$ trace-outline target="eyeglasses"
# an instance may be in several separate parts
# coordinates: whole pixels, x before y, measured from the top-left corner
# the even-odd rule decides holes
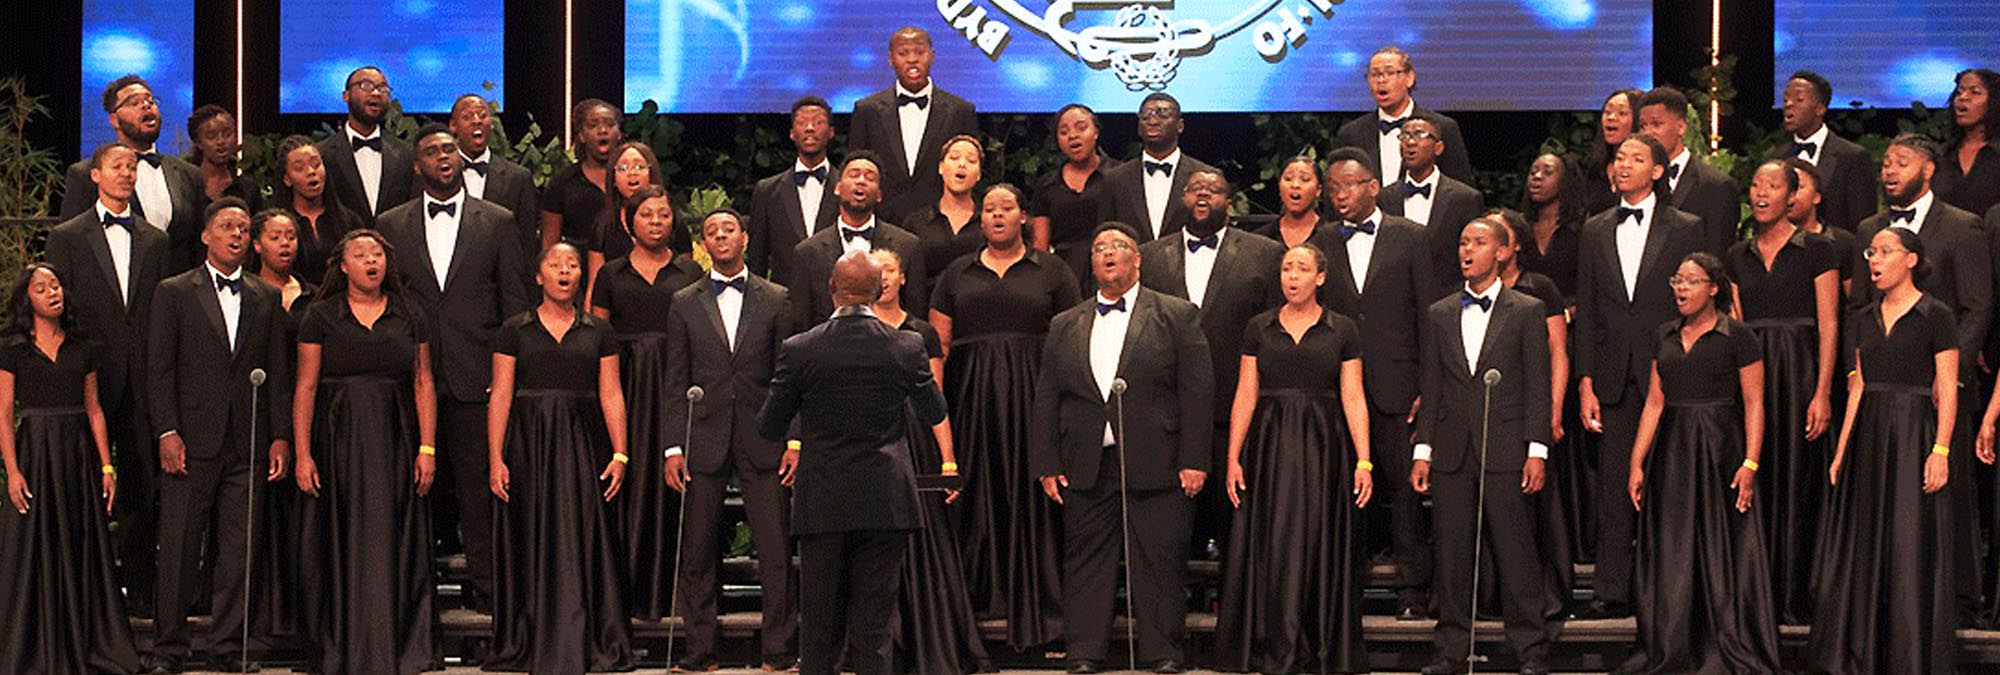
[[[1093,245],[1091,250],[1093,254],[1103,254],[1121,251],[1130,251],[1135,250],[1133,245],[1127,242],[1121,241],[1112,241]]]
[[[117,107],[120,109],[128,107],[153,108],[157,109],[158,105],[156,100],[151,94],[141,94],[118,101]]]
[[[1326,184],[1327,190],[1331,193],[1344,193],[1358,190],[1373,182],[1372,180],[1349,183],[1330,182]]]
[[[1428,131],[1406,131],[1400,131],[1399,142],[1404,143],[1413,144],[1435,140],[1438,138],[1436,134]]]
[[[1710,279],[1705,277],[1691,277],[1676,275],[1669,278],[1669,285],[1674,288],[1689,288],[1712,283]]]
[[[1379,70],[1369,70],[1366,75],[1369,80],[1386,80],[1409,72],[1408,69],[1383,69]]]
[[[1178,112],[1168,107],[1159,107],[1142,110],[1138,114],[1138,118],[1142,120],[1167,120],[1178,116]]]
[[[1907,250],[1902,248],[1879,248],[1871,247],[1863,251],[1864,260],[1872,260],[1885,257],[1894,254],[1907,252]]]
[[[365,94],[374,94],[379,93],[385,96],[391,95],[392,87],[385,82],[381,83],[365,80],[354,83],[351,87]]]
[[[614,171],[618,173],[645,173],[650,172],[650,166],[643,163],[622,163],[614,166]]]

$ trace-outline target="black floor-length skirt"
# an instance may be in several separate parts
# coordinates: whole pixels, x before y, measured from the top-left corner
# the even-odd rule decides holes
[[[331,377],[321,379],[317,392],[312,448],[320,482],[318,498],[300,495],[303,500],[301,578],[307,581],[308,625],[317,642],[320,673],[419,673],[434,664],[436,627],[429,501],[415,492],[415,458],[420,439],[410,381],[387,377]]]
[[[619,555],[609,513],[617,504],[604,502],[599,474],[612,457],[595,392],[523,390],[514,398],[507,426],[504,459],[510,473],[509,502],[497,503],[494,538],[496,557],[494,635],[491,655],[484,665],[487,670],[524,671],[542,675],[624,670],[632,663],[630,625],[619,583]],[[627,481],[647,479],[628,472]]]
[[[1737,491],[1729,486],[1745,457],[1742,404],[1732,398],[1691,404],[1668,404],[1652,451],[1647,458],[1643,499],[1637,519],[1635,581],[1638,642],[1620,673],[1699,673],[1721,675],[1776,672],[1778,661],[1777,636],[1760,513],[1767,496],[1755,497],[1747,513],[1735,509]]]
[[[1005,617],[1008,622],[1008,644],[1017,649],[1031,648],[1059,637],[1062,530],[1057,506],[1043,494],[1027,460],[1035,382],[1040,373],[1041,336],[999,335],[955,343],[946,364],[945,375],[957,454],[966,483],[957,504],[967,587],[974,590],[973,605],[982,617]]]
[[[1217,635],[1219,659],[1226,669],[1267,673],[1367,672],[1367,653],[1362,640],[1362,590],[1365,584],[1359,510],[1353,502],[1355,454],[1336,399],[1324,391],[1265,391],[1258,401],[1241,456],[1247,489],[1235,514],[1226,554]]]
[[[1812,672],[1843,674],[1888,673],[1950,673],[1955,669],[1957,607],[1950,565],[1946,564],[1947,545],[1954,534],[1952,504],[1945,491],[1929,495],[1922,492],[1923,469],[1936,435],[1935,411],[1927,387],[1870,384],[1863,394],[1837,484],[1830,489],[1818,547],[1812,629],[1806,653]],[[1952,482],[1967,478],[1952,474]]]
[[[306,566],[305,556],[310,550],[303,538],[304,511],[312,507],[309,497],[301,493],[288,472],[283,479],[275,482],[256,480],[254,539],[253,547],[251,598],[252,646],[278,650],[309,647],[313,639],[307,621],[307,584],[301,572]]]
[[[1817,383],[1818,333],[1810,319],[1790,322],[1765,321],[1749,324],[1761,343],[1765,367],[1765,434],[1758,478],[1758,499],[1771,567],[1771,583],[1780,623],[1802,626],[1811,620],[1811,575],[1831,459],[1831,443],[1837,438],[1839,419],[1831,419],[1829,431],[1813,441],[1805,440],[1807,414]]]
[[[982,672],[988,668],[988,657],[965,583],[955,527],[941,493],[927,492],[920,494],[926,525],[914,534],[902,567],[899,608],[900,625],[896,637],[897,662],[907,672],[937,675]],[[916,421],[913,414],[908,417],[908,435],[912,462],[917,475],[932,475],[941,472],[941,459],[932,429]]]
[[[18,513],[0,494],[0,672],[75,675],[137,672],[141,665],[114,573],[98,458],[84,411],[79,407],[22,410],[15,438],[18,464],[34,497],[26,514]]]
[[[621,564],[627,609],[633,616],[651,621],[670,613],[669,604],[672,591],[674,553],[678,539],[676,528],[680,495],[664,485],[661,451],[680,444],[686,429],[664,429],[664,405],[685,405],[684,392],[665,392],[665,345],[663,333],[622,334],[620,367],[626,404],[629,464],[626,468],[626,483],[609,507],[624,557]]]

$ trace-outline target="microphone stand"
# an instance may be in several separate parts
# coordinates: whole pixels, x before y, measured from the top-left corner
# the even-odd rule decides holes
[[[1476,502],[1474,540],[1475,544],[1472,561],[1471,599],[1469,604],[1467,674],[1475,672],[1477,664],[1485,660],[1476,654],[1476,635],[1478,591],[1480,576],[1480,557],[1482,553],[1485,482],[1490,426],[1491,392],[1503,377],[1498,369],[1488,369],[1482,376],[1483,401],[1479,453],[1479,470],[1476,479]]]
[[[670,594],[668,618],[678,616],[678,594],[679,568],[681,564],[688,484],[684,482],[679,502],[676,526],[676,545],[670,585]],[[705,397],[705,390],[697,384],[688,388],[686,395],[688,409],[687,413],[682,456],[686,467],[692,448],[692,423],[694,416],[695,405]],[[672,654],[675,637],[674,631],[670,627],[667,633],[666,659],[672,667]],[[686,619],[682,617],[683,630],[687,630]]]
[[[251,477],[246,488],[246,524],[244,560],[243,601],[243,619],[240,667],[245,674],[251,672],[251,663],[248,656],[251,619],[250,608],[253,553],[255,547],[251,542],[254,538],[254,494],[258,483],[254,477],[257,454],[257,420],[259,416],[258,402],[260,390],[267,377],[265,369],[257,368],[248,373],[251,386],[249,453]]]
[[[1126,594],[1125,602],[1128,619],[1127,631],[1128,643],[1128,670],[1136,671],[1136,628],[1137,618],[1134,608],[1135,589],[1132,580],[1130,559],[1132,554],[1129,510],[1130,502],[1127,486],[1128,476],[1124,438],[1125,431],[1123,397],[1129,385],[1123,377],[1114,378],[1111,389],[1116,420],[1116,432],[1113,438],[1119,459],[1120,475],[1120,490],[1123,561],[1122,568]]]

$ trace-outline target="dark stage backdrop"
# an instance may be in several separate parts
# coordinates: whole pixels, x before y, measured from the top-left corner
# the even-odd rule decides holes
[[[140,74],[152,86],[164,127],[158,144],[161,151],[178,154],[192,147],[185,130],[185,123],[192,110],[194,57],[194,0],[83,0],[80,105],[80,155],[87,156],[98,146],[116,139],[110,127],[103,122],[102,88],[125,74]]]
[[[310,2],[281,2],[280,11],[279,109],[283,113],[346,113],[341,97],[346,77],[356,66],[378,65],[389,77],[394,96],[408,112],[446,113],[457,95],[476,91],[503,103],[504,0],[317,0]]]
[[[1953,73],[1972,67],[2000,67],[2000,4],[1992,0],[1775,0],[1774,102],[1782,104],[1782,90],[1791,71],[1811,69],[1827,77],[1835,85],[1833,108],[1845,108],[1856,102],[1865,107],[1904,108],[1917,100],[1934,107],[1944,105],[1953,88]]]

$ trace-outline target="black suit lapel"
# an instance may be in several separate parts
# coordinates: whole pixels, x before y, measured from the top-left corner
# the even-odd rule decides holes
[[[1647,230],[1636,283],[1630,295],[1635,299],[1638,290],[1645,287],[1645,283],[1655,265],[1661,263],[1660,259],[1670,234],[1666,206],[1656,204],[1653,216],[1654,223]]]
[[[1338,288],[1344,289],[1349,296],[1357,298],[1360,294],[1360,289],[1355,285],[1352,266],[1345,244],[1345,239],[1339,235],[1338,225],[1331,226],[1333,235],[1329,250],[1325,251],[1331,261],[1335,278],[1331,282],[1339,285]]]
[[[471,197],[467,195],[465,201],[461,203],[462,211],[459,226],[455,235],[451,259],[445,279],[447,285],[456,284],[465,266],[469,247],[473,244],[476,235],[486,234],[482,228],[479,233],[472,232],[485,222],[476,216],[477,210],[472,207]]]
[[[1507,297],[1504,291],[1495,296],[1489,315],[1488,327],[1481,339],[1482,350],[1474,370],[1468,371],[1468,376],[1476,378],[1488,368],[1493,357],[1497,341],[1496,336],[1501,334],[1507,327],[1506,322],[1511,312],[1505,312]]]
[[[217,297],[218,290],[210,276],[213,272],[205,266],[198,268],[199,273],[192,286],[205,317],[212,328],[218,341],[233,353],[234,348],[229,336],[225,319]],[[243,313],[239,310],[239,327]]]
[[[877,118],[885,131],[883,135],[888,141],[888,152],[886,153],[893,165],[890,170],[907,177],[911,173],[909,169],[910,161],[904,150],[905,145],[901,128],[899,106],[897,102],[898,89],[892,87],[881,109],[882,113]]]
[[[1451,322],[1452,332],[1439,338],[1448,345],[1451,358],[1451,367],[1452,371],[1463,374],[1471,372],[1466,370],[1467,354],[1463,340],[1464,309],[1451,313]],[[1492,327],[1489,322],[1489,334]]]
[[[1610,273],[1604,278],[1618,290],[1617,296],[1628,305],[1633,301],[1632,293],[1627,292],[1623,281],[1621,253],[1617,246],[1617,228],[1624,226],[1623,221],[1613,220],[1610,226],[1602,230],[1603,235],[1598,242],[1601,259],[1609,262],[1608,270]]]
[[[1094,367],[1091,360],[1090,345],[1090,337],[1094,327],[1094,322],[1099,316],[1095,310],[1095,304],[1101,300],[1099,294],[1093,293],[1082,314],[1082,321],[1077,324],[1075,329],[1077,334],[1067,342],[1074,345],[1075,352],[1082,360],[1082,367],[1070,369],[1070,377],[1081,376],[1083,388],[1091,394],[1093,401],[1101,404],[1108,402],[1096,385]]]
[[[814,228],[804,220],[802,200],[799,187],[790,176],[786,175],[780,181],[779,191],[781,204],[781,209],[784,213],[784,218],[789,224],[791,233],[802,239],[809,236],[814,232]],[[822,202],[826,200],[830,191],[825,189],[823,183]],[[774,233],[767,233],[768,237]]]
[[[1384,268],[1383,260],[1386,254],[1390,254],[1394,246],[1401,245],[1391,233],[1385,216],[1377,225],[1377,232],[1371,253],[1369,257],[1369,266],[1364,272],[1364,284],[1363,289],[1375,287],[1381,272]]]
[[[1130,363],[1130,358],[1144,333],[1153,313],[1157,310],[1154,299],[1146,297],[1145,289],[1141,286],[1134,286],[1129,309],[1130,315],[1127,332],[1122,343],[1117,366],[1115,370],[1117,379],[1126,377]]]
[[[1158,288],[1161,292],[1185,299],[1192,299],[1191,290],[1187,283],[1186,272],[1186,251],[1183,238],[1176,236],[1170,237],[1162,234],[1161,239],[1170,239],[1172,246],[1164,247],[1168,250],[1163,263],[1167,277]]]
[[[410,248],[415,249],[414,258],[422,278],[417,280],[428,284],[427,289],[437,289],[441,295],[441,287],[437,276],[435,264],[431,257],[427,243],[426,222],[420,206],[418,209],[411,210],[407,215],[414,220],[414,224],[410,229],[411,236],[407,239]]]
[[[114,290],[120,292],[119,297],[123,307],[130,307],[132,291],[128,284],[117,275],[108,241],[101,231],[86,228],[80,231],[88,242],[88,246],[99,265],[100,269]],[[138,234],[134,225],[132,253],[129,259],[128,272],[136,279],[141,262],[137,244]]]
[[[326,157],[322,160],[331,167],[330,171],[339,172],[345,181],[359,192],[364,220],[370,220],[377,214],[373,213],[373,205],[366,203],[367,199],[365,187],[353,157],[354,150],[345,129],[336,129],[333,138],[334,151],[331,157]]]
[[[1226,227],[1218,246],[1213,267],[1204,290],[1204,305],[1216,301],[1226,288],[1233,287],[1224,279],[1233,273],[1232,262],[1241,252],[1242,242],[1240,238],[1245,232]],[[1246,270],[1252,273],[1264,273],[1258,270]]]
[[[707,279],[697,282],[705,286],[695,291],[704,314],[708,319],[717,341],[734,354],[735,346],[731,341],[720,313],[718,299],[712,284],[708,283]],[[750,302],[746,291],[743,313],[747,314]],[[739,317],[739,336],[742,331],[741,315]]]

